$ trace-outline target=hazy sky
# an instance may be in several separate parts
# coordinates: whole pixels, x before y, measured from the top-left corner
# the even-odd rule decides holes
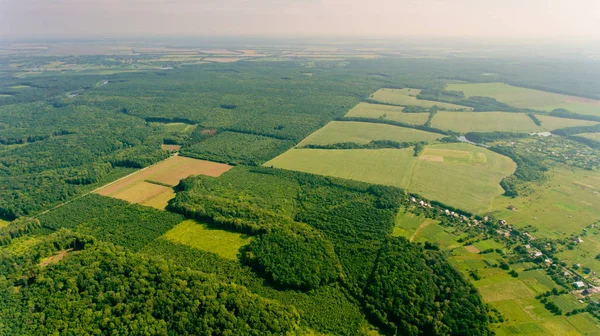
[[[591,37],[600,38],[600,0],[0,0],[0,38],[87,37],[105,37],[145,35],[217,35],[376,36],[479,37],[487,36],[502,37]]]

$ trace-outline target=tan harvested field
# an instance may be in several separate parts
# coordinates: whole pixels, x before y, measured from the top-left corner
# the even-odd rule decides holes
[[[407,113],[403,112],[404,107],[385,105],[380,104],[360,103],[347,113],[345,117],[356,117],[377,119],[381,118],[382,119],[396,121],[411,125],[421,125],[425,124],[429,117],[429,113]]]
[[[112,183],[96,191],[100,195],[122,199],[133,203],[137,203],[164,209],[169,200],[175,195],[171,187],[177,185],[181,179],[185,178],[192,175],[204,175],[217,177],[232,168],[231,166],[224,164],[178,156],[173,156],[163,161],[134,173]],[[156,183],[150,183],[147,181],[158,182]]]
[[[179,151],[181,147],[181,145],[174,145],[164,144],[160,146],[163,150],[174,151]]]
[[[577,135],[580,136],[594,140],[599,141],[600,141],[600,133],[582,133]]]
[[[125,200],[131,203],[141,204],[160,195],[160,194],[167,193],[172,190],[172,188],[148,182],[143,181],[109,196],[120,199]]]

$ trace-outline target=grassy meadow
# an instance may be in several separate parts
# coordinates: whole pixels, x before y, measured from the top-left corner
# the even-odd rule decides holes
[[[351,142],[361,144],[365,144],[375,140],[390,140],[400,142],[412,142],[423,141],[427,142],[434,141],[442,137],[442,135],[409,128],[394,126],[390,125],[361,122],[351,122],[333,121],[304,139],[298,146],[300,147],[311,144],[316,145],[325,145],[338,143]]]
[[[537,114],[536,116],[542,123],[542,127],[547,130],[550,131],[562,128],[570,127],[583,126],[589,126],[594,125],[599,123],[592,121],[563,118],[548,116]]]
[[[371,95],[368,99],[383,103],[404,106],[417,106],[425,108],[429,108],[436,106],[449,110],[459,110],[461,109],[472,110],[471,108],[453,104],[434,101],[422,100],[417,99],[416,96],[422,91],[418,89],[403,88],[405,89],[391,89],[385,88],[379,90]]]
[[[600,133],[582,133],[577,135],[580,136],[594,140],[599,141],[600,141]]]
[[[238,260],[237,255],[240,248],[245,245],[249,244],[251,240],[248,236],[241,234],[209,227],[207,224],[202,223],[192,220],[185,220],[164,234],[161,238],[169,240],[173,242],[182,244],[208,252],[212,252],[224,258],[232,260]]]
[[[361,103],[351,109],[346,115],[346,117],[356,117],[391,120],[411,125],[424,125],[427,121],[429,117],[429,113],[407,113],[403,112],[403,107],[379,104]]]
[[[545,131],[545,129],[536,125],[525,113],[495,112],[439,112],[433,117],[431,125],[436,128],[446,130],[462,133],[473,132],[492,132],[496,131],[517,132],[538,132]]]
[[[548,179],[541,183],[531,185],[528,195],[519,196],[515,198],[497,197],[493,205],[495,217],[507,220],[511,224],[521,227],[532,225],[538,230],[532,235],[554,239],[567,237],[572,234],[580,234],[584,228],[596,222],[600,216],[600,172],[573,168],[562,166],[558,166],[548,173]],[[511,204],[518,210],[512,211],[506,208]]]
[[[504,192],[499,185],[501,179],[511,174],[517,168],[512,160],[482,148],[464,144],[428,145],[419,158],[414,157],[414,149],[348,150],[293,149],[264,164],[267,166],[355,180],[371,183],[395,186],[473,213],[481,213],[492,210],[493,199]]]
[[[445,90],[460,91],[464,92],[467,97],[476,96],[485,96],[494,98],[499,101],[517,107],[548,111],[560,108],[581,114],[600,115],[600,101],[596,100],[547,92],[538,90],[517,87],[502,83],[479,83],[475,84],[448,84]]]
[[[4,220],[0,219],[0,228],[3,228],[8,226],[9,222]]]

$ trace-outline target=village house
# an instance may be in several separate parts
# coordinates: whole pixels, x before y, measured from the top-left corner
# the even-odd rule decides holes
[[[585,283],[581,281],[576,281],[578,282],[574,282],[573,285],[575,287],[578,289],[582,289],[586,287]]]
[[[583,243],[583,240],[579,237],[573,237],[572,239],[575,243],[579,244]]]
[[[534,250],[530,252],[530,256],[533,258],[537,258],[543,256],[543,253],[541,251],[537,250]]]

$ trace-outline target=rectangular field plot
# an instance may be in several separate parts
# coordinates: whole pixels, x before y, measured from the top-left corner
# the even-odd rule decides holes
[[[411,173],[416,160],[413,149],[408,147],[407,149],[389,149],[369,150],[365,149],[347,150],[305,149],[292,149],[264,164],[266,167],[272,166],[278,168],[349,179],[371,183],[389,185],[407,189],[410,182]]]
[[[539,115],[539,114],[535,116],[542,122],[542,127],[547,130],[550,131],[562,128],[580,126],[589,126],[594,125],[599,123],[592,121],[563,118],[549,116]]]
[[[237,260],[237,253],[241,247],[250,243],[251,239],[245,235],[209,227],[208,225],[191,220],[185,220],[164,234],[162,238],[169,240],[173,242],[182,244],[205,251],[214,253],[228,259]]]
[[[382,119],[400,122],[411,125],[424,125],[427,121],[429,117],[429,113],[426,112],[422,113],[407,113],[403,112],[403,107],[394,106],[378,104],[360,103],[347,113],[345,117],[356,117],[378,119]]]
[[[300,147],[308,145],[324,145],[350,142],[360,144],[366,144],[374,140],[390,140],[400,142],[407,142],[434,141],[444,136],[439,134],[408,128],[383,124],[360,122],[349,122],[333,121],[304,139],[298,146]]]
[[[503,191],[499,184],[501,180],[515,171],[517,165],[508,158],[483,148],[464,144],[444,144],[428,146],[419,158],[415,158],[413,149],[347,150],[293,149],[264,164],[273,167],[361,181],[371,183],[395,186],[437,201],[474,213],[479,213],[491,210],[492,202],[496,196],[501,195]]]
[[[430,108],[434,106],[449,110],[472,110],[471,108],[453,104],[434,101],[422,100],[417,99],[416,96],[422,91],[418,89],[411,89],[407,88],[401,89],[389,89],[385,88],[379,90],[371,95],[368,99],[383,103],[405,106],[417,106],[425,108]]]
[[[175,196],[172,188],[178,184],[180,180],[192,175],[205,175],[217,177],[232,168],[228,165],[178,156],[173,156],[159,163],[134,173],[107,185],[96,191],[97,194],[121,199],[133,203],[151,206],[161,209],[165,208],[169,200]]]
[[[475,84],[448,84],[445,90],[462,91],[467,97],[478,96],[492,97],[501,102],[520,108],[527,108],[546,111],[551,111],[555,109],[561,108],[581,114],[600,115],[600,101],[596,100],[573,96],[558,94],[537,90],[517,87],[502,83],[479,83]]]
[[[542,132],[546,129],[536,125],[525,113],[495,112],[439,112],[432,118],[432,127],[461,133],[474,132],[492,132],[496,131],[519,132]]]

